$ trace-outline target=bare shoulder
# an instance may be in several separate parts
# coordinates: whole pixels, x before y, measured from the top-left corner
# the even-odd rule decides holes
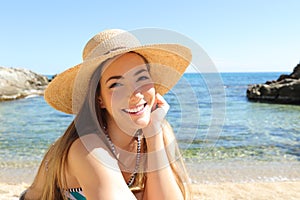
[[[89,135],[82,136],[75,140],[72,144],[69,151],[69,158],[75,156],[73,157],[83,156],[91,152],[93,149],[98,148],[105,148],[105,145],[101,139],[95,134],[87,134]]]
[[[123,196],[118,196],[120,195],[127,196],[131,198],[132,195],[127,186],[124,180],[121,172],[118,166],[118,163],[104,143],[97,134],[91,134],[81,137],[74,141],[70,148],[67,161],[68,170],[70,174],[75,177],[86,195],[87,199],[118,198]]]
[[[95,134],[90,134],[80,137],[74,141],[70,148],[67,161],[68,163],[68,168],[74,173],[81,173],[81,172],[94,167],[99,168],[101,168],[99,169],[107,167],[104,165],[107,161],[110,161],[112,165],[118,164],[116,160],[112,155],[109,150],[101,139]],[[104,169],[100,170],[96,170],[100,172],[105,171],[105,169]]]

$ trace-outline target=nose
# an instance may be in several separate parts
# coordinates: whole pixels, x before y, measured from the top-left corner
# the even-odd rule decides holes
[[[138,103],[141,99],[145,98],[144,97],[142,90],[142,87],[138,87],[140,88],[136,88],[135,91],[134,89],[130,97],[130,102],[133,104]]]

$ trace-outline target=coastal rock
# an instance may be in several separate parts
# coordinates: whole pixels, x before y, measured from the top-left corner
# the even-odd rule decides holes
[[[49,82],[47,77],[35,73],[31,71],[26,69],[14,68],[10,68],[0,67],[0,101],[12,100],[16,99],[23,98],[33,95],[43,95],[44,91]]]
[[[247,97],[250,101],[267,102],[271,103],[294,104],[300,105],[300,62],[294,69],[292,73],[288,75],[284,74],[281,75],[277,80],[269,81],[263,84],[259,84],[249,85],[247,91]]]

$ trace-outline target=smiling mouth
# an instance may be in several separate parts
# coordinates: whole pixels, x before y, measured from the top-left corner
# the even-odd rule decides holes
[[[129,114],[137,114],[143,111],[147,104],[147,103],[143,104],[142,104],[134,108],[128,109],[122,109],[123,111]]]

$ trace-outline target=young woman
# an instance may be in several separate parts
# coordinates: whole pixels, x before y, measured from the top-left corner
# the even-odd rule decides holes
[[[182,46],[174,44],[156,44],[142,46],[134,36],[126,31],[114,29],[100,32],[89,41],[84,49],[82,63],[58,75],[49,85],[45,92],[45,100],[54,108],[66,113],[75,114],[75,118],[63,135],[50,147],[43,160],[33,183],[22,195],[20,199],[87,199],[91,200],[110,199],[189,199],[188,179],[171,126],[164,118],[168,110],[169,106],[162,96],[172,88],[180,78],[191,60],[190,50]]]

